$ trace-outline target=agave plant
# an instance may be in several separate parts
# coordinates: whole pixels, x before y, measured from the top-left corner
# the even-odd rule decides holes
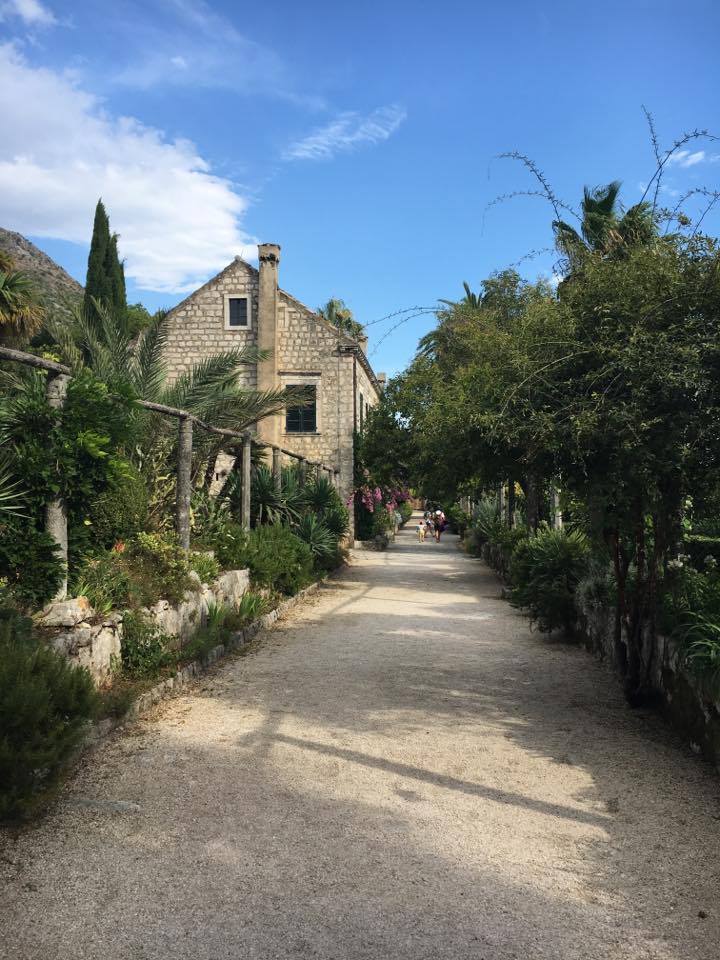
[[[282,523],[287,517],[285,502],[282,489],[278,489],[272,471],[266,466],[260,466],[255,470],[251,488],[251,517],[254,524]]]
[[[0,514],[4,513],[9,514],[22,515],[23,494],[20,482],[14,478],[13,472],[8,457],[3,457],[0,461]]]
[[[303,495],[303,499],[306,506],[310,509],[319,514],[323,514],[337,503],[338,497],[336,490],[330,481],[326,476],[322,475],[318,477],[314,477],[307,482],[304,488]]]
[[[296,535],[308,545],[317,565],[322,566],[330,562],[333,558],[337,549],[337,541],[334,535],[322,521],[315,514],[308,513],[292,528]]]
[[[349,516],[348,511],[343,504],[338,503],[324,512],[322,518],[323,523],[338,541],[349,532]]]
[[[677,634],[685,649],[685,662],[694,672],[707,679],[714,688],[720,687],[720,624],[700,613],[688,612],[685,623],[678,629]]]

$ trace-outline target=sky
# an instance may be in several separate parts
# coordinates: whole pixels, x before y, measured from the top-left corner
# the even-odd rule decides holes
[[[553,276],[551,209],[546,200],[524,195],[493,204],[495,197],[538,187],[522,163],[498,155],[515,150],[533,159],[561,199],[577,207],[583,188],[621,179],[624,204],[638,202],[655,166],[643,105],[652,113],[663,151],[686,131],[705,130],[720,136],[720,4],[715,0],[604,0],[514,0],[469,2],[276,0],[271,4],[193,0],[79,0],[0,0],[0,225],[25,234],[83,283],[94,207],[103,197],[125,261],[129,300],[149,307],[172,306],[240,254],[255,259],[257,242],[281,243],[280,285],[311,307],[340,296],[367,326],[373,367],[394,375],[411,361],[419,337],[434,325],[433,308],[440,299],[461,298],[463,280],[474,289],[491,273],[514,263],[526,277]],[[720,142],[704,137],[690,141],[668,165],[660,200],[670,206],[693,187],[720,188]],[[702,226],[717,236],[720,216],[712,210]]]

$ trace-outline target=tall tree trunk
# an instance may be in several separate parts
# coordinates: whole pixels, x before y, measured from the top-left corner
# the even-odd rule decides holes
[[[508,526],[512,529],[515,525],[516,498],[515,491],[515,481],[511,476],[508,482],[507,511]]]
[[[526,480],[526,513],[528,526],[532,532],[536,532],[538,527],[540,506],[539,501],[539,482],[538,477],[534,474],[528,474]]]

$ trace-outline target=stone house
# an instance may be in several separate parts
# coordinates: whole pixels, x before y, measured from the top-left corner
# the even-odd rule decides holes
[[[269,359],[247,367],[244,376],[247,387],[263,391],[298,385],[306,386],[311,401],[307,406],[287,407],[283,413],[264,419],[258,426],[258,439],[273,443],[313,461],[320,461],[339,470],[339,490],[346,500],[353,490],[354,432],[362,430],[367,411],[378,402],[385,375],[376,376],[366,355],[367,338],[352,339],[278,286],[280,246],[268,243],[258,245],[259,270],[237,256],[230,264],[171,311],[165,356],[169,374],[174,379],[190,368],[194,363],[221,351],[251,345],[270,352]]]

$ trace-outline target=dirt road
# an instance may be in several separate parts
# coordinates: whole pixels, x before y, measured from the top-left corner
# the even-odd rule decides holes
[[[57,808],[39,825],[4,845],[0,865],[0,956],[28,960],[82,960],[292,958],[415,960],[719,959],[720,955],[720,780],[650,714],[629,712],[612,678],[583,651],[530,633],[523,618],[501,600],[494,575],[459,552],[453,538],[419,544],[408,530],[387,553],[359,553],[351,569],[279,624],[246,656],[227,663],[189,695],[172,701],[97,751],[67,787]]]

